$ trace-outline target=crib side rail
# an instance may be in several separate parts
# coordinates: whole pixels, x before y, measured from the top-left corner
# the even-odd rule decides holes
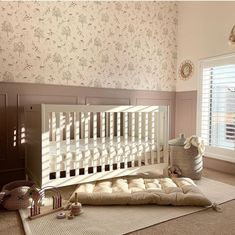
[[[104,179],[150,171],[161,171],[166,169],[168,165],[167,156],[167,144],[169,133],[169,114],[167,106],[126,106],[80,105],[42,105],[41,119],[42,121],[42,186],[50,185],[57,186],[61,186],[101,179]]]

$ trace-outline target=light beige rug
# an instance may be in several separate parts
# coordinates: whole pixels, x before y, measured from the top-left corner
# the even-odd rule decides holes
[[[69,235],[75,234],[98,235],[106,235],[123,234],[143,228],[182,216],[202,210],[204,208],[192,207],[182,207],[160,206],[150,205],[148,206],[88,206],[84,207],[84,213],[72,220],[57,220],[53,214],[30,221],[27,218],[28,215],[27,210],[21,210],[20,213],[23,223],[26,235],[33,235],[35,234],[40,235],[53,234]],[[198,186],[201,190],[210,200],[219,204],[230,200],[235,199],[235,187],[216,181],[204,178],[201,181],[197,182]]]

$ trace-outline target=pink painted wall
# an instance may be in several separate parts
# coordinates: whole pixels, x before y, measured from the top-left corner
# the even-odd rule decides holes
[[[195,91],[186,91],[184,92],[176,92],[176,103],[175,124],[175,135],[177,136],[181,133],[185,133],[185,136],[190,136],[196,134],[196,124],[197,104],[197,92]]]

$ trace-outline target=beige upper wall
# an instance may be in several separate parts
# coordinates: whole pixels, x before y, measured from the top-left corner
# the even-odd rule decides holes
[[[192,60],[195,67],[195,71],[192,78],[187,81],[182,81],[177,78],[176,91],[188,91],[197,89],[198,74],[199,60],[201,59],[229,53],[235,52],[235,46],[232,47],[228,45],[228,37],[233,25],[235,24],[235,2],[224,2],[179,2],[178,5],[178,67],[183,60],[188,59]]]
[[[175,90],[177,43],[176,45],[177,23],[177,5],[173,2],[65,2],[13,2],[0,2],[0,81],[5,81],[39,83],[96,87],[121,88],[170,91]]]

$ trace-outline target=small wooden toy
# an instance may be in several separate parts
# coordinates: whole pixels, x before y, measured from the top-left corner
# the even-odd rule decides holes
[[[62,219],[66,218],[66,216],[65,212],[61,212],[57,214],[56,218],[58,219]]]
[[[40,190],[39,191],[35,189],[32,193],[32,203],[31,203],[29,219],[33,219],[41,217],[55,212],[64,209],[64,207],[62,207],[62,199],[61,195],[57,189],[58,188],[48,186],[48,187],[43,188]],[[44,198],[45,194],[45,192],[50,192],[53,194],[52,199],[53,199],[53,203],[52,210],[47,211],[43,213],[41,213],[41,209],[42,199]],[[62,212],[57,215],[64,213]],[[64,219],[65,217],[65,212],[64,214]]]
[[[72,220],[74,217],[74,215],[70,212],[67,216],[68,220]]]
[[[75,216],[77,216],[82,213],[82,207],[81,203],[78,203],[78,196],[76,192],[75,195],[75,204],[74,202],[71,206],[71,214]]]

